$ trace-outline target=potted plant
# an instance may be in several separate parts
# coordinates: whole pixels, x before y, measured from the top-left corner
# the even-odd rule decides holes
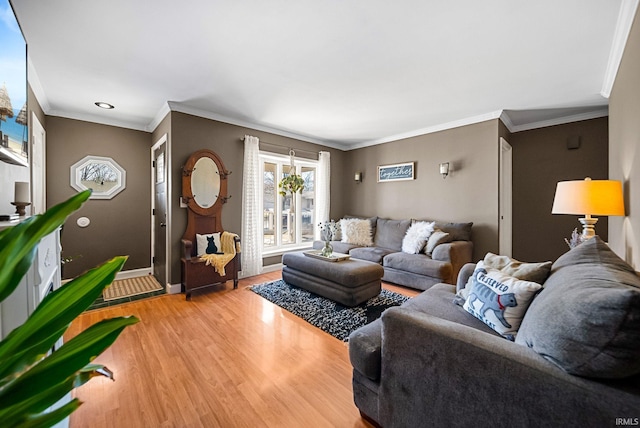
[[[100,375],[112,378],[112,371],[101,365],[91,364],[92,360],[112,344],[125,327],[138,322],[136,317],[119,317],[101,321],[88,328],[56,349],[52,348],[74,319],[93,303],[106,287],[111,284],[127,257],[117,257],[71,281],[46,296],[25,322],[10,333],[0,342],[0,419],[3,427],[31,426],[36,427],[49,427],[64,419],[81,405],[77,398],[52,411],[47,411],[71,390],[83,384],[93,377]],[[61,226],[69,215],[80,207],[90,196],[91,191],[85,191],[50,209],[46,213],[31,217],[13,227],[0,231],[0,301],[6,299],[15,289],[32,264],[38,242]]]
[[[302,193],[304,186],[304,180],[301,175],[296,174],[294,165],[292,164],[288,175],[283,178],[278,184],[279,192],[281,196],[285,197],[289,194],[291,194],[290,208],[291,218],[295,218],[295,193]],[[294,230],[295,220],[289,224],[288,230],[292,240],[295,235],[295,228]]]

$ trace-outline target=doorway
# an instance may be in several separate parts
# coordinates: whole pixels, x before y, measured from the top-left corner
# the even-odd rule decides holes
[[[512,147],[504,138],[500,137],[499,144],[500,148],[499,161],[499,251],[500,255],[512,256],[512,190]]]
[[[31,131],[31,151],[30,155],[32,164],[32,172],[31,181],[32,197],[31,214],[34,215],[46,212],[46,133],[43,126],[38,119],[35,113],[32,112]]]
[[[168,277],[168,232],[167,221],[168,217],[167,208],[168,170],[167,145],[167,135],[165,134],[159,141],[154,144],[151,150],[152,162],[152,233],[152,259],[151,261],[153,274],[160,284],[164,286],[167,291],[169,289]]]

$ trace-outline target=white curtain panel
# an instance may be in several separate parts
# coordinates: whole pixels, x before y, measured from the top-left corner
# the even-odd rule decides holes
[[[260,188],[259,138],[251,136],[245,136],[244,141],[244,159],[242,205],[243,209],[242,228],[242,234],[241,238],[242,244],[241,254],[242,268],[242,277],[247,277],[257,275],[262,272],[263,263],[262,259],[261,228],[262,223],[260,209]]]
[[[325,222],[330,220],[330,153],[325,151],[319,151],[319,162],[317,174],[316,193],[316,203],[317,223]],[[320,229],[316,227],[315,239],[320,241]]]

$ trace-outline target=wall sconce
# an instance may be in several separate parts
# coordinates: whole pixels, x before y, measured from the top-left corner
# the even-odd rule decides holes
[[[440,163],[439,166],[439,171],[443,178],[444,179],[448,176],[449,172],[449,166],[450,166],[449,162],[444,162],[446,163]]]
[[[354,176],[354,179],[357,183],[361,183],[362,181],[362,172],[356,172]]]

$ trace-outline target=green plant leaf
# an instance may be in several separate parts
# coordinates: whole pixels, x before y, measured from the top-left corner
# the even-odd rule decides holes
[[[33,249],[43,237],[49,234],[62,225],[68,216],[75,211],[89,198],[92,191],[88,190],[77,194],[66,201],[51,208],[42,214],[31,217],[4,231],[0,235],[0,301],[6,299],[13,291],[29,268],[33,259],[34,253]]]
[[[76,317],[90,306],[97,298],[105,287],[112,283],[117,272],[121,269],[127,258],[123,256],[119,256],[67,283],[45,297],[25,323],[10,333],[0,344],[0,377],[4,377],[7,372],[23,365],[29,365],[39,358],[43,347],[50,348],[60,336],[54,338],[54,333],[66,328]],[[19,361],[14,357],[24,349],[29,349],[35,344],[41,344],[30,354],[25,353]]]
[[[7,384],[0,391],[0,403],[4,406],[11,406],[27,399],[35,393],[39,393],[59,383],[63,382],[85,366],[112,344],[125,327],[137,323],[138,319],[134,317],[119,317],[101,321],[93,325],[73,338],[53,353]]]
[[[73,399],[72,401],[51,412],[46,413],[42,413],[36,416],[31,417],[18,425],[21,428],[48,428],[63,420],[76,410],[82,403],[77,399]]]

